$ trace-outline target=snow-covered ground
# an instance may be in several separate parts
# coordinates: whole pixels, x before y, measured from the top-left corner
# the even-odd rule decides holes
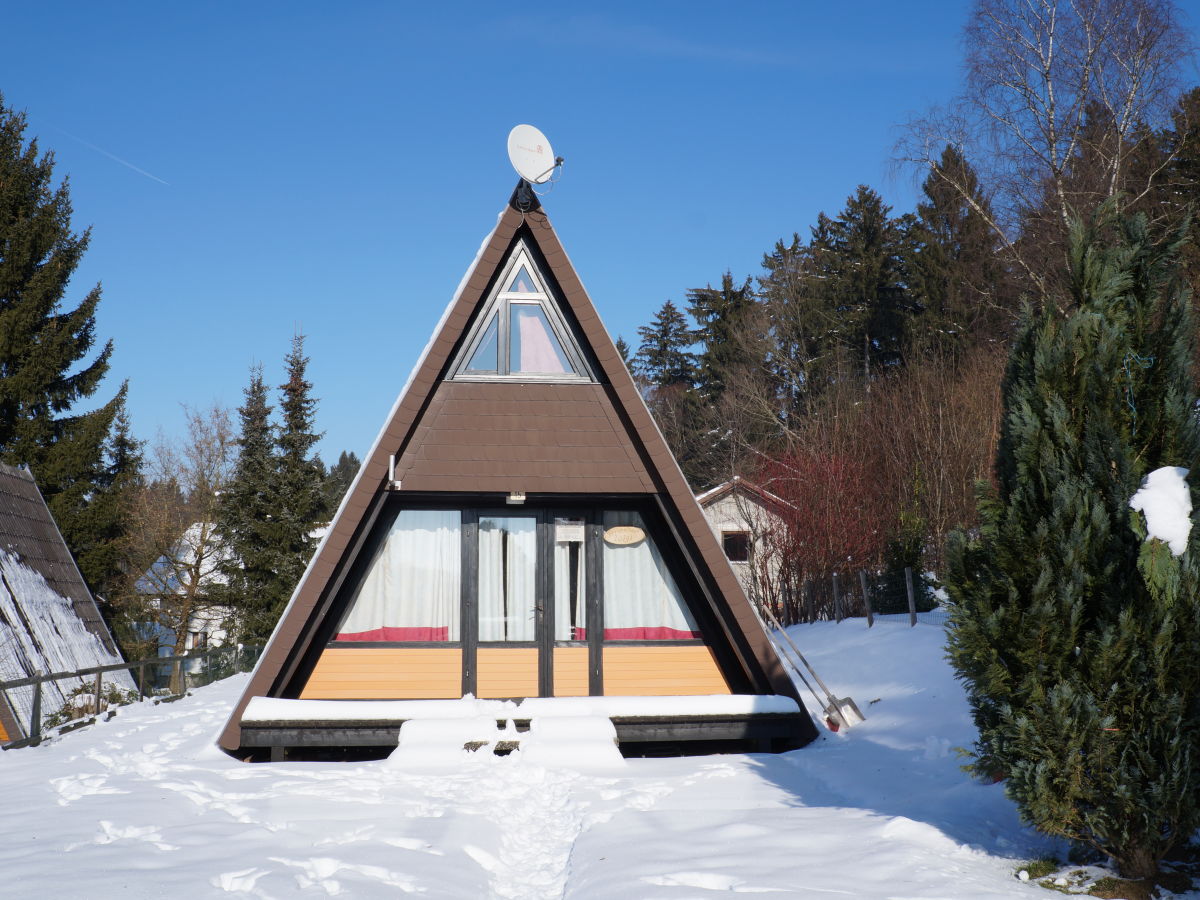
[[[1055,895],[1013,877],[1021,863],[1057,848],[1021,826],[1001,786],[975,783],[962,773],[954,747],[970,745],[973,732],[963,694],[942,660],[942,628],[883,616],[870,631],[861,620],[796,627],[790,633],[837,695],[854,697],[868,721],[789,754],[632,760],[608,771],[537,765],[519,756],[476,758],[440,773],[406,771],[386,762],[241,764],[219,752],[212,741],[245,683],[244,675],[201,689],[178,703],[125,708],[113,719],[42,746],[0,755],[0,779],[6,811],[0,826],[0,895],[87,898],[313,897],[390,898],[411,893],[430,898],[703,898],[732,893],[808,898],[1044,898]]]

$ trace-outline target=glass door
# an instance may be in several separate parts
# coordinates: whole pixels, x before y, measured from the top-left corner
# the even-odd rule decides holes
[[[478,519],[475,619],[477,643],[476,658],[476,696],[488,698],[513,698],[539,695],[540,647],[542,612],[539,600],[539,561],[538,519],[536,515],[493,514],[480,512]]]
[[[535,642],[537,638],[537,519],[530,516],[500,516],[484,515],[479,517],[478,548],[478,638],[480,642]]]

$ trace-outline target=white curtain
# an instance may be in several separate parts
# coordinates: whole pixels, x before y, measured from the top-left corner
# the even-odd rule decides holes
[[[584,541],[560,541],[556,539],[554,547],[555,635],[555,641],[586,640],[586,621]],[[575,590],[575,628],[572,630],[572,582]],[[572,551],[575,547],[574,556],[575,566],[572,570]]]
[[[603,554],[604,574],[604,635],[607,640],[664,640],[699,638],[698,629],[667,566],[649,534],[640,515],[635,512],[605,511],[604,526],[606,530],[615,526],[636,526],[645,533],[645,538],[636,544],[620,546],[604,542]]]
[[[460,639],[461,512],[457,510],[401,510],[351,605],[336,637],[340,641],[456,641]]]
[[[479,580],[478,591],[479,641],[534,641],[535,635],[536,519],[527,517],[481,517],[479,521]]]

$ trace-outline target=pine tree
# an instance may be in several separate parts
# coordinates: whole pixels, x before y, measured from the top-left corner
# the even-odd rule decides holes
[[[323,464],[313,449],[322,434],[314,432],[316,401],[311,395],[312,386],[305,376],[309,359],[303,353],[304,335],[293,337],[292,349],[285,359],[286,381],[280,387],[281,396],[274,498],[276,506],[273,514],[278,524],[277,563],[278,588],[268,613],[269,629],[263,621],[263,638],[269,633],[309,562],[317,543],[313,531],[328,521],[328,505],[323,490],[325,472]]]
[[[696,338],[683,315],[671,301],[667,299],[649,324],[638,328],[638,334],[641,339],[637,352],[633,359],[633,371],[647,382],[656,387],[681,386],[690,387],[695,377],[695,356],[688,349]]]
[[[747,319],[756,301],[749,277],[739,284],[735,284],[729,271],[723,274],[719,289],[709,286],[688,290],[689,311],[699,326],[695,336],[703,348],[698,358],[696,379],[699,389],[706,400],[712,402],[720,396],[737,372],[746,367],[747,361],[742,339]]]
[[[836,321],[838,341],[863,377],[870,377],[878,367],[902,361],[909,306],[903,270],[903,234],[880,195],[865,185],[860,185],[855,194],[848,198],[845,209],[833,220],[820,216],[813,236],[812,247],[822,285],[823,304]]]
[[[244,403],[239,409],[240,431],[237,443],[239,450],[233,475],[219,498],[218,526],[229,550],[229,558],[220,567],[227,581],[222,591],[224,605],[236,612],[240,640],[258,639],[272,627],[270,615],[278,597],[278,543],[283,536],[274,512],[277,505],[275,443],[274,429],[270,421],[271,412],[261,366],[251,368],[250,381],[244,391]]]
[[[951,545],[947,583],[954,606],[949,639],[949,658],[966,687],[979,733],[973,766],[981,774],[1001,776],[1025,819],[1043,831],[1110,854],[1127,877],[1150,878],[1166,853],[1200,826],[1200,660],[1195,651],[1200,639],[1200,529],[1193,529],[1185,552],[1176,558],[1160,540],[1147,540],[1142,516],[1128,505],[1146,474],[1163,466],[1183,466],[1200,473],[1200,443],[1189,367],[1193,346],[1189,301],[1174,272],[1179,245],[1155,245],[1141,216],[1115,223],[1107,213],[1091,225],[1074,225],[1070,248],[1069,295],[1042,298],[1038,311],[1027,310],[1003,380],[1004,418],[996,463],[997,486],[984,502],[979,536]]]
[[[342,451],[336,463],[330,467],[324,481],[323,487],[326,503],[326,508],[330,511],[336,510],[342,499],[361,467],[361,462],[353,451]]]
[[[0,462],[29,465],[68,545],[74,550],[102,545],[108,525],[88,510],[108,491],[106,449],[112,425],[123,403],[123,390],[99,409],[73,413],[73,406],[95,394],[108,368],[113,345],[108,341],[90,361],[86,359],[95,344],[95,315],[101,294],[99,286],[93,287],[72,311],[61,307],[69,282],[88,245],[89,232],[73,233],[69,224],[72,212],[67,182],[53,186],[53,154],[39,155],[36,139],[24,143],[25,116],[6,108],[0,95]],[[85,573],[85,577],[103,577],[104,564]]]
[[[628,344],[622,336],[618,336],[615,342],[615,348],[624,364],[629,367],[631,360],[631,350]]]
[[[95,494],[82,513],[80,533],[87,536],[86,542],[79,542],[72,548],[82,574],[106,611],[108,602],[121,590],[127,578],[123,560],[122,542],[130,527],[134,494],[144,486],[144,443],[133,437],[127,411],[124,405],[125,394],[124,387],[118,397],[121,403],[114,420],[112,434],[106,444],[106,464],[93,480],[96,489]]]
[[[792,428],[831,379],[830,365],[834,357],[830,346],[838,340],[836,314],[824,304],[824,283],[816,274],[816,262],[812,248],[794,233],[789,244],[781,240],[763,258],[764,273],[759,279],[759,292],[766,320],[765,337],[768,344],[763,366],[774,384],[778,405],[777,419],[786,428]],[[819,230],[830,221],[822,215],[814,232],[814,244],[820,246],[823,239]]]
[[[1002,338],[1013,316],[1011,294],[993,230],[988,221],[991,209],[974,170],[958,149],[949,144],[921,187],[924,196],[908,224],[906,250],[906,280],[911,302],[921,312],[911,320],[908,342],[915,352],[956,356],[978,341]]]

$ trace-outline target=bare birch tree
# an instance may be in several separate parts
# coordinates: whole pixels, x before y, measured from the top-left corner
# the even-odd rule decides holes
[[[1110,198],[1130,205],[1148,194],[1172,162],[1172,150],[1155,146],[1159,130],[1167,126],[1180,89],[1180,70],[1193,51],[1174,0],[976,0],[965,28],[965,90],[952,105],[910,122],[897,155],[953,183],[954,173],[940,171],[937,164],[947,143],[961,149],[981,172],[992,193],[992,210],[976,203],[976,212],[986,217],[1026,277],[1039,284],[1044,274],[1031,254],[1048,240],[1060,248],[1072,215],[1091,212],[1098,202]],[[1043,220],[1032,228],[1039,239],[1019,247],[1018,234],[1030,231],[1030,219]],[[954,185],[968,198],[967,185]]]
[[[215,621],[223,612],[210,594],[219,566],[229,552],[216,526],[218,496],[230,478],[236,455],[235,432],[229,412],[220,406],[202,411],[186,409],[187,424],[185,436],[175,442],[160,435],[148,461],[146,482],[133,500],[132,526],[123,548],[129,582],[118,603],[120,614],[147,643],[157,644],[167,633],[173,637],[173,653],[185,651],[190,625],[198,620]]]

